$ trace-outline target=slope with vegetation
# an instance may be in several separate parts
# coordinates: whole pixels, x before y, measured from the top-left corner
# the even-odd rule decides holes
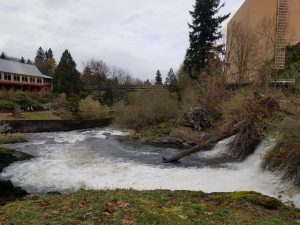
[[[14,224],[23,225],[32,224],[38,225],[47,224],[114,224],[176,224],[180,225],[187,224],[226,224],[289,225],[296,225],[300,223],[300,211],[283,205],[278,200],[252,192],[208,194],[201,192],[175,191],[166,191],[162,190],[152,191],[114,190],[116,191],[81,191],[74,193],[61,196],[59,195],[48,195],[16,202],[10,204],[0,208],[0,223],[5,224]]]

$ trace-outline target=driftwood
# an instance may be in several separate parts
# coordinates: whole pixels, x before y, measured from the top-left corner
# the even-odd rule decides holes
[[[189,149],[181,151],[181,152],[174,156],[168,159],[164,158],[163,157],[163,162],[166,163],[175,163],[179,162],[179,160],[183,158],[198,152],[202,150],[205,150],[212,147],[212,145],[216,144],[218,142],[230,137],[234,135],[239,131],[240,127],[242,127],[245,122],[246,121],[243,121],[235,125],[231,131],[224,132],[220,134],[210,135],[210,137],[204,136],[198,145],[195,146]]]

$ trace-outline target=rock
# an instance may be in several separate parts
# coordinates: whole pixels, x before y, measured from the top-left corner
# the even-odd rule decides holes
[[[12,149],[1,147],[0,148],[0,174],[4,168],[15,162],[19,161],[28,160],[34,157],[28,154],[16,151]]]
[[[0,205],[3,205],[16,200],[24,197],[29,194],[26,191],[19,187],[14,187],[14,186],[11,181],[0,181]]]

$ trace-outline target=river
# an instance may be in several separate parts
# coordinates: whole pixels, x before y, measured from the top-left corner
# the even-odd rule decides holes
[[[35,156],[33,160],[15,163],[8,167],[0,174],[0,178],[11,180],[16,186],[20,186],[33,194],[41,194],[54,191],[65,192],[75,191],[81,189],[103,189],[130,188],[140,190],[167,189],[172,190],[199,190],[209,192],[255,191],[287,201],[292,201],[300,208],[300,193],[297,189],[282,184],[270,173],[261,170],[261,155],[273,146],[274,141],[270,140],[262,143],[257,149],[255,153],[242,162],[234,160],[226,151],[229,140],[225,140],[216,145],[212,151],[202,152],[186,158],[179,164],[162,164],[162,158],[175,154],[178,150],[169,148],[160,148],[141,144],[128,140],[125,132],[108,127],[96,129],[66,132],[28,134],[31,140],[27,143],[9,145],[15,149]]]

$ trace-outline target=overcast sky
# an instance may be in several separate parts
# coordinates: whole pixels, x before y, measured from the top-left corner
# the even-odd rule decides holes
[[[116,65],[130,71],[133,75],[142,79],[153,79],[158,68],[164,73],[171,67],[177,69],[183,60],[188,43],[188,30],[187,23],[190,19],[189,11],[196,0],[85,0],[0,0],[0,52],[4,51],[10,56],[29,58],[33,59],[39,46],[53,49],[55,58],[58,62],[64,49],[69,49],[81,72],[84,63],[91,58],[101,59],[111,65]],[[244,0],[227,0],[226,5],[222,12],[235,12]]]

